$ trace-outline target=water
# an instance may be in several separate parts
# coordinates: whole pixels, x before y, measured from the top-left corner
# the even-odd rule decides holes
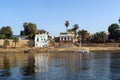
[[[105,52],[97,52],[95,53],[86,54],[70,53],[37,53],[32,54],[16,53],[0,54],[0,80],[120,80],[120,54],[119,52],[115,53]]]

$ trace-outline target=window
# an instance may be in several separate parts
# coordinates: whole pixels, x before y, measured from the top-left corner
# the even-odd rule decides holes
[[[68,36],[68,42],[70,40]]]
[[[60,39],[63,40],[63,38]]]
[[[39,38],[37,38],[37,42],[39,42]]]

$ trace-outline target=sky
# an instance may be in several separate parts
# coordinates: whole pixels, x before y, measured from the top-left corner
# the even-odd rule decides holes
[[[108,26],[109,26],[113,23],[118,23],[118,20],[120,16],[120,0],[0,0],[0,28],[2,28],[4,26],[11,26],[12,30],[14,35],[19,35],[21,30],[23,30],[23,23],[26,22],[36,23],[38,29],[43,29],[49,32],[50,35],[54,35],[58,36],[60,32],[65,32],[66,30],[65,24],[64,26],[65,21],[69,21],[70,24],[68,28],[72,28],[74,24],[78,24],[80,30],[83,29],[87,30],[89,32],[93,33],[103,31],[108,31]]]

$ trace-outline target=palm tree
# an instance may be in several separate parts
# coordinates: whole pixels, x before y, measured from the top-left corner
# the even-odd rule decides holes
[[[73,29],[74,33],[76,39],[77,36],[77,31],[79,28],[78,24],[75,24],[73,27]]]
[[[65,24],[66,28],[66,32],[68,29],[69,24],[70,25],[69,21],[66,21]]]
[[[78,24],[75,24],[73,27],[73,29],[76,37],[77,34],[77,31],[79,28]]]
[[[9,44],[9,40],[5,39],[7,40],[4,40],[4,46],[7,50]]]
[[[13,40],[13,41],[15,44],[15,49],[16,47],[17,42],[19,42],[19,38],[17,37],[16,36]]]
[[[73,26],[75,31],[77,31],[79,28],[78,24],[76,24]]]

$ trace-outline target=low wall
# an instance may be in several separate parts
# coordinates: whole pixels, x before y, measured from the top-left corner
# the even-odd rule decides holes
[[[34,41],[32,40],[19,40],[19,42],[17,42],[16,47],[33,47],[34,45]],[[9,43],[10,43],[9,47],[15,47],[15,44],[12,39],[9,39]],[[2,40],[4,39],[0,40],[0,47],[3,47],[4,45],[4,40]]]

